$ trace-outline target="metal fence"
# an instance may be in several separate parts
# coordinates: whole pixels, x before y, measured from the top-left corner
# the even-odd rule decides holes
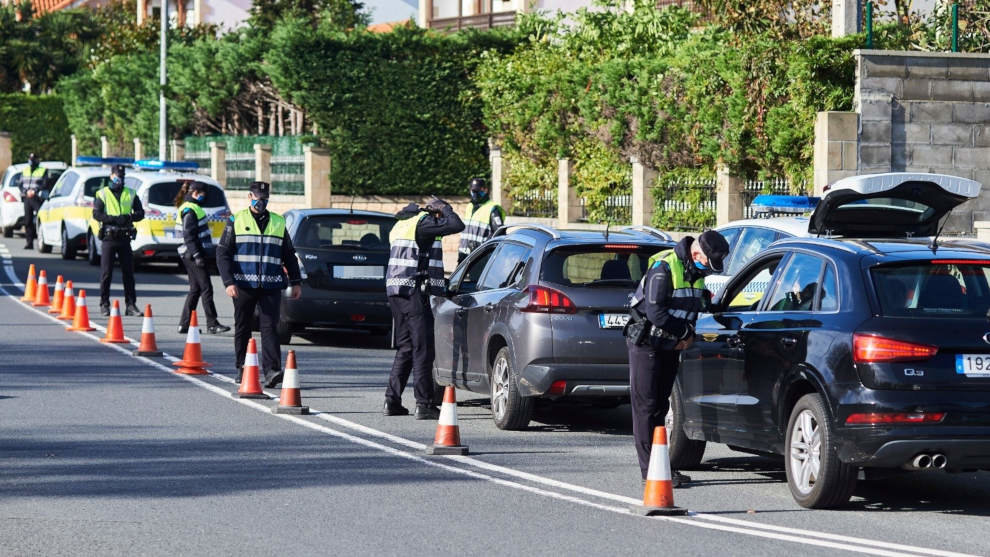
[[[555,189],[547,189],[545,190],[532,190],[515,194],[510,193],[511,197],[511,206],[509,212],[511,216],[538,218],[555,218],[557,214],[558,191]]]
[[[590,208],[587,199],[582,196],[579,200],[580,208],[577,220],[580,222],[591,222],[595,220],[612,224],[631,224],[632,220],[632,195],[614,195],[606,197],[602,204],[596,208]],[[593,212],[597,213],[598,218],[593,219],[590,214]]]
[[[185,158],[186,161],[196,162],[199,166],[195,173],[206,176],[211,176],[210,159],[210,152],[208,151],[186,151]]]
[[[303,143],[296,137],[250,136],[192,136],[185,138],[188,160],[197,160],[209,175],[209,143],[214,141],[226,144],[227,150],[226,154],[227,190],[245,190],[256,177],[254,144],[265,144],[271,146],[271,173],[272,194],[304,194],[304,166]]]
[[[654,186],[652,192],[655,203],[654,223],[663,229],[674,231],[694,231],[714,227],[716,223],[717,196],[716,194],[716,178],[703,178],[699,179],[673,181]]]

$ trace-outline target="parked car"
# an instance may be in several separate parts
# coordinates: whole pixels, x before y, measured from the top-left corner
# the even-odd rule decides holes
[[[393,215],[379,212],[336,209],[296,209],[285,212],[286,223],[303,273],[302,294],[298,301],[283,296],[281,318],[277,331],[282,343],[289,344],[292,334],[309,327],[358,329],[386,335],[391,329],[391,313],[385,292],[385,272],[389,251],[389,234],[396,221]]]
[[[652,255],[675,244],[665,233],[645,228],[606,232],[557,230],[537,225],[524,225],[502,230],[463,261],[451,275],[446,296],[432,298],[435,320],[435,379],[439,385],[449,385],[490,396],[494,423],[501,429],[521,429],[530,422],[535,398],[597,400],[605,403],[628,399],[628,358],[622,330],[627,319],[629,301]]]
[[[849,178],[836,183],[808,221],[811,236],[828,231],[840,237],[782,239],[759,253],[733,277],[714,302],[714,312],[698,319],[696,343],[684,352],[668,418],[672,466],[686,469],[702,460],[706,442],[722,442],[737,450],[784,456],[788,485],[795,500],[804,507],[819,508],[841,505],[851,497],[860,469],[969,471],[990,467],[990,246],[964,241],[933,241],[940,221],[954,207],[980,194],[979,182],[934,174],[890,174]],[[766,273],[772,277],[755,302],[739,299],[739,294]]]
[[[0,182],[0,226],[4,237],[8,238],[12,237],[15,230],[23,226],[24,213],[20,190],[21,180],[23,171],[28,167],[27,163],[13,164],[7,168]],[[67,167],[66,163],[55,161],[44,161],[39,164],[48,170],[48,176],[50,180],[56,180]]]

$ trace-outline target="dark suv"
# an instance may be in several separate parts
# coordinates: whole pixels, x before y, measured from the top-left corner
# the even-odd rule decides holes
[[[838,183],[809,220],[811,234],[831,233],[855,238],[793,238],[773,243],[732,278],[714,302],[715,313],[698,319],[696,343],[683,353],[669,417],[672,465],[680,468],[699,464],[707,441],[725,443],[736,450],[784,455],[789,488],[799,505],[816,508],[843,505],[851,496],[860,468],[964,471],[990,468],[990,246],[964,241],[933,242],[939,221],[955,206],[979,194],[978,182],[937,175],[902,175],[896,178],[863,176]]]
[[[616,402],[628,398],[628,360],[622,330],[627,318],[629,300],[652,254],[675,245],[666,234],[646,227],[607,232],[558,230],[537,225],[522,225],[505,235],[506,229],[478,248],[454,270],[446,296],[433,298],[436,339],[435,379],[439,383],[490,395],[494,421],[500,429],[521,429],[530,422],[534,398],[597,397],[598,402]]]

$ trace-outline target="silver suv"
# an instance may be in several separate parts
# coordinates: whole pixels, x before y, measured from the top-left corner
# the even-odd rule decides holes
[[[646,227],[630,228],[612,232],[559,230],[537,225],[504,228],[470,255],[453,272],[446,295],[433,298],[436,352],[434,375],[438,385],[449,385],[490,396],[494,422],[501,429],[521,429],[529,424],[535,399],[592,398],[604,403],[628,399],[628,358],[622,330],[627,318],[629,300],[652,255],[675,244],[667,234]]]

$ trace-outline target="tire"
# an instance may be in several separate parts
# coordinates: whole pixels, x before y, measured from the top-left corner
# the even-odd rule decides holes
[[[42,226],[40,221],[37,221],[36,225],[36,229],[38,249],[40,253],[51,253],[53,249],[53,246],[45,243],[44,239]]]
[[[100,257],[97,252],[96,243],[96,239],[90,232],[87,237],[87,251],[88,249],[87,259],[88,263],[92,266],[96,266],[100,265]]]
[[[699,466],[703,458],[706,448],[706,441],[699,441],[688,438],[683,429],[683,402],[679,387],[675,384],[670,397],[670,407],[665,420],[665,424],[668,434],[668,444],[670,464],[672,469],[691,469]]]
[[[508,347],[504,347],[499,350],[491,367],[490,373],[491,395],[490,395],[493,419],[498,428],[504,430],[519,430],[528,426],[533,413],[534,399],[530,397],[524,397],[519,393],[518,384],[518,377],[514,371]]]
[[[67,231],[63,225],[61,232],[61,248],[60,253],[63,260],[74,260],[77,255],[77,250],[71,243],[67,235]]]
[[[275,328],[276,334],[280,344],[285,345],[289,345],[291,342],[293,330],[292,324],[281,319],[277,323]]]
[[[835,432],[825,405],[820,394],[814,393],[803,396],[792,409],[787,428],[785,446],[785,463],[788,486],[796,502],[804,508],[830,508],[848,503],[856,484],[857,468],[843,463],[839,460],[835,443]]]
[[[2,229],[3,237],[6,238],[12,238],[14,233],[14,229],[12,225],[8,227],[3,227]]]

